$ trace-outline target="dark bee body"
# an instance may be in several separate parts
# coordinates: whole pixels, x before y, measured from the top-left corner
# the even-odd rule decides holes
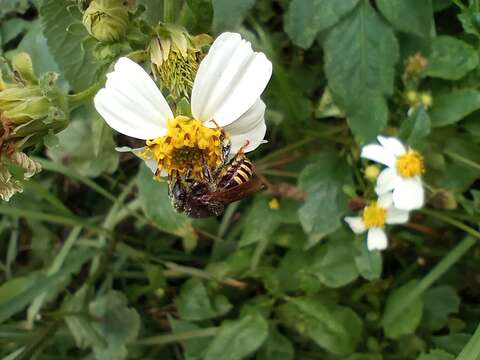
[[[210,177],[203,180],[195,180],[188,178],[183,178],[177,177],[173,187],[170,191],[170,196],[174,207],[177,211],[183,212],[190,217],[197,218],[221,215],[224,211],[225,205],[249,196],[262,189],[263,185],[260,180],[253,175],[253,166],[249,159],[246,158],[242,151],[239,151],[233,159],[227,164],[223,166]]]

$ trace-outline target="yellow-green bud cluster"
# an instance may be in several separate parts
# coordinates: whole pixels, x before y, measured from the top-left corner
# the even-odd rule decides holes
[[[204,34],[193,37],[189,35],[187,31],[179,26],[167,24],[160,24],[156,30],[157,35],[151,40],[149,49],[152,71],[155,78],[159,81],[162,88],[168,89],[171,95],[177,99],[183,96],[189,98],[190,96],[193,83],[202,55],[201,51],[202,47],[211,43],[211,39],[209,35]]]
[[[123,0],[95,0],[90,3],[83,16],[83,23],[89,34],[99,41],[107,43],[118,41],[125,37],[129,26],[129,16],[128,7],[125,5]]]
[[[30,177],[41,170],[39,165],[31,160],[22,151],[27,147],[42,141],[46,135],[60,131],[65,127],[67,107],[65,97],[56,87],[57,74],[47,73],[37,79],[33,70],[31,58],[25,53],[19,53],[12,59],[11,67],[5,62],[0,62],[0,199],[7,200],[15,193],[21,191],[21,181]],[[20,178],[11,173],[12,166],[23,169]]]

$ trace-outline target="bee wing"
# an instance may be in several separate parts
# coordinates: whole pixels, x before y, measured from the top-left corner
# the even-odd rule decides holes
[[[248,197],[261,190],[264,188],[264,185],[258,177],[254,177],[248,181],[239,185],[219,191],[210,193],[202,196],[202,200],[207,201],[217,201],[226,204]]]

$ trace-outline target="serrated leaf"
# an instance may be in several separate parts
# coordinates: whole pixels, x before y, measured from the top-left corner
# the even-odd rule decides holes
[[[268,335],[268,325],[266,320],[258,314],[251,314],[234,321],[227,320],[223,322],[220,329],[208,348],[204,360],[239,360],[244,358],[256,351],[263,343],[266,339]]]
[[[324,43],[325,59],[325,70],[329,86],[335,101],[345,112],[350,126],[356,135],[365,141],[372,139],[384,128],[387,122],[388,114],[385,97],[393,92],[394,66],[398,59],[398,44],[393,31],[389,26],[374,10],[367,1],[364,1],[332,29]]]
[[[366,245],[366,241],[361,241],[357,246],[359,249],[359,254],[356,255],[355,259],[355,263],[360,275],[367,280],[371,281],[379,279],[381,275],[382,271],[382,256],[380,251],[369,251]]]
[[[434,97],[433,106],[429,112],[431,120],[432,127],[439,127],[454,124],[473,112],[480,109],[480,92],[474,89],[460,89]]]
[[[393,339],[396,339],[404,335],[415,333],[414,332],[420,323],[423,311],[423,301],[420,297],[415,299],[409,308],[398,316],[392,318],[389,315],[390,312],[394,312],[396,307],[404,301],[405,295],[409,294],[412,289],[417,285],[418,280],[411,280],[406,284],[393,290],[387,299],[384,314],[384,318],[389,318],[388,322],[382,322],[386,336]]]
[[[290,4],[284,20],[284,27],[285,31],[296,45],[306,49],[310,47],[315,39],[318,33],[334,25],[345,15],[355,7],[360,0],[344,0],[340,1],[322,0],[293,0]]]
[[[103,338],[106,344],[102,346],[98,345],[94,347],[94,352],[98,360],[119,360],[126,359],[128,355],[126,345],[136,339],[140,330],[140,317],[136,310],[128,307],[126,298],[124,294],[120,292],[111,290],[105,295],[97,299],[89,305],[89,310],[92,316],[99,320],[91,323],[93,327]]]
[[[375,0],[380,11],[393,26],[398,30],[420,36],[425,37],[429,36],[433,23],[433,10],[431,0]]]
[[[416,359],[419,360],[454,360],[454,356],[442,350],[438,349],[433,349],[435,350],[431,350],[427,355],[427,353],[423,353]]]
[[[431,127],[431,122],[427,112],[423,106],[418,106],[420,107],[415,108],[402,123],[400,129],[400,137],[409,145],[414,148],[420,148],[422,144],[424,138],[430,133]]]
[[[329,287],[335,288],[343,286],[355,280],[358,276],[358,271],[355,262],[355,256],[353,238],[349,233],[343,232],[334,233],[324,246],[326,251],[313,258],[313,262],[308,270],[320,280],[324,284]]]
[[[76,6],[68,6],[64,2],[56,0],[43,0],[39,8],[41,21],[44,28],[44,34],[47,39],[48,45],[60,69],[72,88],[76,91],[80,91],[85,89],[97,81],[97,71],[99,68],[98,62],[95,62],[89,50],[87,44],[84,40],[88,38],[88,34],[81,24],[81,15]],[[70,28],[72,24],[77,24],[73,33]]]
[[[198,321],[217,317],[225,314],[231,310],[232,306],[228,300],[224,295],[219,294],[211,296],[207,291],[207,289],[202,281],[198,279],[189,279],[182,287],[180,294],[175,301],[180,316],[183,320],[194,321]]]
[[[325,153],[317,157],[314,163],[307,165],[300,174],[298,185],[300,189],[306,192],[307,196],[304,204],[299,210],[299,217],[303,228],[310,238],[308,246],[313,246],[325,236],[334,231],[341,225],[340,219],[347,209],[347,198],[342,190],[342,186],[351,182],[351,172],[347,163],[336,155],[332,153]]]
[[[445,326],[448,320],[448,316],[453,313],[457,313],[459,309],[460,299],[456,293],[454,288],[450,286],[444,285],[432,288],[426,291],[424,295],[424,302],[429,305],[425,307],[422,325],[427,327],[430,331],[438,331],[444,326]]]
[[[354,352],[361,338],[362,330],[362,321],[354,311],[347,307],[327,303],[317,298],[299,298],[291,299],[287,304],[281,305],[278,309],[278,314],[280,318],[287,326],[295,328],[298,332],[312,339],[316,344],[334,354],[341,355],[347,355]]]
[[[248,12],[251,9],[255,2],[255,0],[237,0],[233,1],[229,0],[212,0],[213,11],[214,11],[213,23],[212,27],[214,32],[218,33],[227,30],[234,30],[242,23]]]
[[[244,228],[241,239],[239,243],[239,247],[247,246],[269,238],[276,229],[282,224],[291,224],[298,223],[298,219],[297,210],[299,206],[298,202],[283,199],[279,200],[279,209],[274,209],[270,208],[268,198],[261,196],[257,196],[253,205],[247,215],[246,223],[250,225]]]
[[[197,238],[192,225],[192,221],[186,215],[176,212],[172,206],[168,194],[168,186],[165,180],[162,182],[153,180],[153,172],[147,167],[143,163],[137,176],[137,183],[139,191],[138,197],[141,204],[142,208],[146,215],[165,231],[178,236],[190,238]]]
[[[257,357],[257,360],[294,360],[294,348],[292,344],[288,338],[279,333],[277,329],[273,327],[271,327],[269,332],[269,336],[263,345]]]
[[[465,76],[470,71],[476,68],[479,63],[479,58],[476,50],[465,42],[450,36],[437,36],[432,42],[432,49],[428,61],[428,65],[425,71],[425,75],[450,80],[458,80]]]

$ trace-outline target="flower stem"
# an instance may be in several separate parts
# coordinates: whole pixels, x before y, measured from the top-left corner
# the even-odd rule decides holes
[[[88,101],[98,92],[102,86],[103,86],[104,82],[103,76],[102,79],[98,81],[85,90],[75,94],[67,96],[69,109],[71,111]]]
[[[165,345],[171,343],[195,338],[210,337],[215,336],[220,328],[216,327],[210,327],[208,328],[172,334],[155,336],[142,339],[136,342],[137,345],[147,345],[145,346],[154,345],[152,346]]]
[[[480,239],[480,232],[461,222],[448,216],[443,213],[435,211],[436,210],[428,209],[424,208],[424,209],[419,210],[420,212],[438,219],[456,227],[464,231],[469,234],[478,239]]]

